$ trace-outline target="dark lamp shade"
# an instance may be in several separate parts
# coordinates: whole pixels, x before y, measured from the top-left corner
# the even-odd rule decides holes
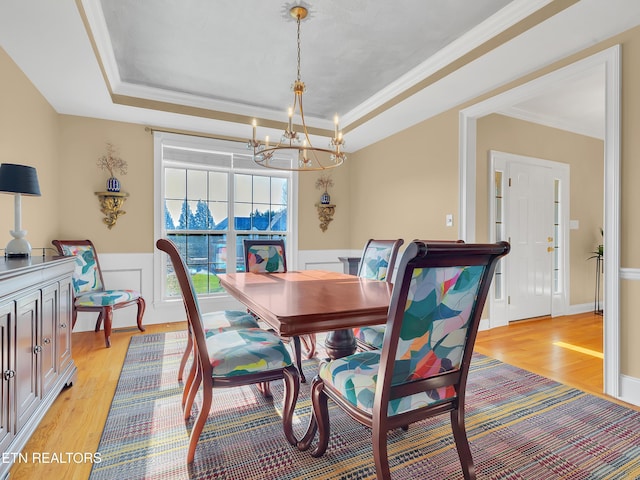
[[[40,196],[41,194],[38,181],[36,168],[30,166],[6,163],[0,164],[0,192],[15,193],[26,195]]]

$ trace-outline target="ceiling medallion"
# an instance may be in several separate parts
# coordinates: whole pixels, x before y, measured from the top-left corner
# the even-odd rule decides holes
[[[256,138],[257,121],[253,120],[253,134],[247,145],[253,149],[253,158],[256,163],[264,167],[282,170],[301,171],[314,171],[334,168],[342,164],[347,157],[341,150],[345,145],[337,114],[334,118],[334,137],[330,140],[328,148],[314,147],[311,142],[304,115],[302,97],[306,88],[300,77],[300,27],[301,21],[308,16],[308,9],[301,5],[296,5],[290,8],[289,13],[297,22],[297,78],[292,87],[294,94],[293,107],[288,108],[288,123],[279,142],[274,145],[269,143],[269,139],[267,135],[263,143]],[[298,132],[293,129],[293,117],[295,113],[299,114],[302,131]],[[294,157],[290,162],[285,162],[282,157],[278,159],[278,153],[285,153],[287,158]]]

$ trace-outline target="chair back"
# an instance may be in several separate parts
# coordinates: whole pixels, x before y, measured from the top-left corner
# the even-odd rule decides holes
[[[400,246],[404,243],[404,239],[388,240],[381,240],[369,239],[364,248],[362,255],[358,272],[358,276],[362,278],[391,282],[395,263]]]
[[[208,354],[206,346],[206,337],[197,297],[192,281],[191,277],[176,245],[171,241],[167,239],[159,239],[156,243],[157,248],[168,255],[172,264],[181,292],[186,312],[189,330],[193,336],[198,365],[203,369],[203,374],[210,377],[212,372],[211,364],[208,360]]]
[[[258,240],[250,239],[244,239],[244,248],[245,271],[256,273],[282,273],[287,271],[287,268],[284,239],[262,239]]]
[[[104,290],[104,283],[96,251],[93,243],[89,240],[53,240],[52,243],[57,249],[59,254],[63,256],[75,256],[76,262],[72,280],[74,291],[76,296],[87,293]]]
[[[509,252],[508,242],[492,244],[470,244],[445,242],[429,243],[414,241],[409,244],[401,259],[394,285],[382,350],[373,415],[384,416],[419,409],[427,394],[429,405],[457,402],[461,409],[464,405],[464,393],[474,343],[483,308],[498,259]]]

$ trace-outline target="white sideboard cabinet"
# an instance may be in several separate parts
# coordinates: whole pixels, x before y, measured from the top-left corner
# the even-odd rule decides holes
[[[0,464],[0,479],[7,478],[14,459],[18,456],[61,390],[75,382],[77,370],[72,357],[71,331],[73,294],[71,281],[74,264],[74,257],[58,257],[54,258],[32,257],[28,259],[0,259],[0,402],[0,450],[2,457]]]

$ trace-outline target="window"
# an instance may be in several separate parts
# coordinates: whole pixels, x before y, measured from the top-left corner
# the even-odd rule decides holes
[[[169,238],[177,245],[186,263],[198,295],[214,295],[223,291],[216,275],[220,273],[244,270],[243,243],[244,238],[258,239],[284,238],[289,256],[293,250],[291,219],[292,176],[290,172],[266,169],[255,165],[245,147],[234,142],[226,142],[192,137],[156,133],[156,158],[160,165],[157,169],[159,212],[156,228],[157,236]],[[169,259],[162,265],[161,296],[167,298],[180,296],[180,290]]]

